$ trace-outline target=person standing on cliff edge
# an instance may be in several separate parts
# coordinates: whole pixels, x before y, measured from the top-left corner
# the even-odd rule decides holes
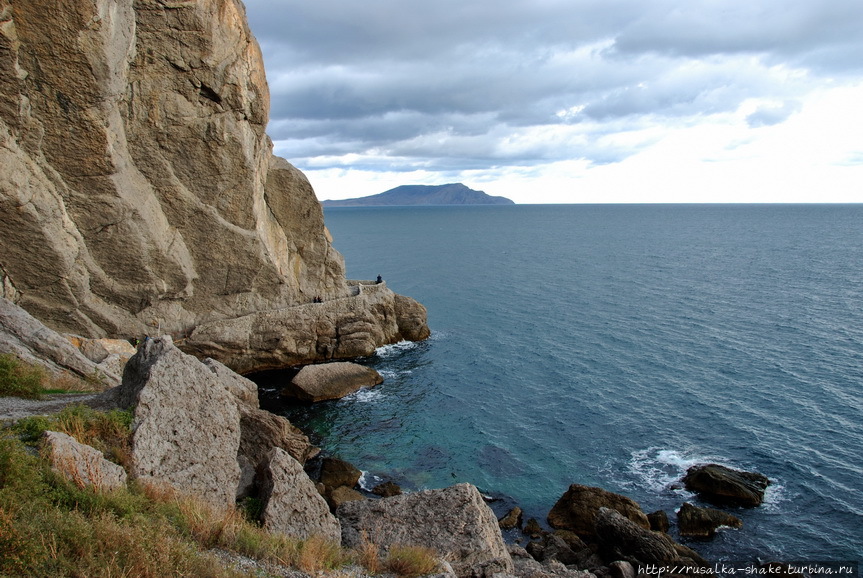
[[[376,284],[378,284],[382,283],[383,280],[381,275],[378,275],[376,279]]]

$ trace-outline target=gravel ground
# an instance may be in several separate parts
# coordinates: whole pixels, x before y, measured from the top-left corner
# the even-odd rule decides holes
[[[107,410],[117,408],[113,395],[113,390],[104,392],[84,394],[61,394],[49,395],[40,400],[33,400],[10,397],[0,397],[0,421],[15,420],[37,415],[46,415],[56,413],[68,405],[79,404],[84,404],[96,409]]]

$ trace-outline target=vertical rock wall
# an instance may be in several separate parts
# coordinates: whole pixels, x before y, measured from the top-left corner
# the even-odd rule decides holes
[[[247,28],[243,4],[237,0],[79,0],[62,4],[51,0],[0,0],[0,272],[3,294],[54,329],[95,337],[165,333],[184,334],[203,323],[305,303],[317,296],[327,299],[348,296],[342,258],[331,246],[319,203],[303,174],[282,159],[273,157],[266,129],[269,96],[259,47]]]

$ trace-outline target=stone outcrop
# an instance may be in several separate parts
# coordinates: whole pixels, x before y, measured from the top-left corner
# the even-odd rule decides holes
[[[92,379],[97,376],[106,386],[118,385],[122,376],[111,367],[100,365],[87,358],[67,339],[40,322],[23,309],[4,298],[0,297],[0,353],[10,353],[29,363],[38,365],[57,375],[69,372],[82,379]]]
[[[333,249],[321,208],[305,176],[285,160],[273,156],[267,134],[269,96],[260,49],[249,30],[241,0],[163,2],[154,0],[83,0],[62,4],[43,0],[0,0],[0,296],[9,298],[56,331],[96,338],[172,334],[177,340],[200,327],[195,347],[239,371],[335,358],[427,332],[422,308],[391,293],[374,300],[362,299],[345,280],[343,258]],[[265,350],[254,333],[239,334],[248,316],[264,312],[269,316],[255,321],[276,332],[289,329],[278,353],[259,362],[247,358]],[[322,314],[292,311],[316,298],[344,304],[319,308]],[[234,335],[213,337],[211,323],[237,319]]]
[[[305,366],[301,369],[288,385],[281,390],[281,395],[304,401],[314,402],[338,399],[355,392],[364,387],[372,387],[383,382],[381,375],[374,369],[350,362],[335,362],[331,363]]]
[[[710,538],[714,536],[717,529],[722,526],[733,528],[742,528],[742,521],[737,517],[723,511],[711,508],[698,507],[688,503],[684,503],[678,512],[677,517],[678,529],[681,536]]]
[[[469,484],[460,484],[439,490],[428,490],[375,500],[353,501],[345,503],[336,511],[342,525],[342,542],[344,547],[357,547],[367,540],[385,550],[394,544],[407,544],[427,547],[435,551],[450,564],[457,576],[490,576],[498,572],[513,573],[513,563],[504,543],[493,512],[484,502],[477,488]]]
[[[195,494],[219,508],[226,509],[234,503],[240,479],[240,470],[237,459],[240,442],[240,410],[228,384],[207,366],[176,348],[169,337],[146,340],[126,365],[123,382],[117,393],[121,407],[134,407],[132,462],[133,473],[145,483],[168,486],[182,493]]]
[[[319,303],[309,303],[285,309],[261,311],[238,317],[222,319],[200,324],[184,341],[183,349],[201,358],[213,357],[240,373],[307,364],[313,361],[348,359],[372,355],[378,346],[403,340],[421,340],[429,336],[429,330],[423,321],[419,331],[409,322],[412,332],[404,333],[398,311],[413,311],[411,319],[418,317],[425,318],[425,308],[411,298],[396,295],[382,283],[353,285],[352,289],[356,294]],[[413,309],[400,307],[397,312],[396,302],[404,303],[407,299],[413,303]]]
[[[328,506],[304,471],[301,465],[285,451],[279,448],[273,448],[259,469],[259,479],[260,495],[264,505],[261,521],[267,530],[302,539],[317,535],[337,543],[341,541],[341,530],[339,522],[330,512]]]
[[[741,471],[717,464],[705,464],[690,467],[682,480],[687,490],[697,493],[702,499],[717,505],[724,505],[748,507],[757,507],[762,504],[765,491],[769,484],[769,479],[761,473]]]
[[[600,508],[604,507],[609,508],[618,512],[642,528],[649,529],[650,525],[646,515],[636,502],[624,496],[610,492],[600,488],[576,484],[572,484],[556,503],[548,514],[548,523],[554,528],[570,530],[583,537],[593,535],[595,518]]]
[[[127,478],[127,473],[122,467],[105,459],[103,453],[89,446],[78,442],[73,437],[61,432],[45,431],[44,439],[52,469],[81,488],[92,487],[99,491],[110,491],[125,486]]]

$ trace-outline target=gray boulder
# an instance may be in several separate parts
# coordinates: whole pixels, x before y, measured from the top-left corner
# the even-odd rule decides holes
[[[704,499],[714,504],[748,507],[759,507],[763,501],[765,491],[769,484],[769,479],[760,473],[737,470],[717,464],[704,464],[690,467],[682,480],[687,490],[697,493]]]
[[[261,520],[266,530],[301,539],[316,535],[338,543],[341,538],[340,522],[332,515],[326,502],[320,495],[298,461],[280,448],[273,448],[259,468],[259,486],[264,507]]]
[[[122,467],[105,459],[103,453],[89,446],[78,442],[73,437],[61,432],[46,431],[44,435],[44,441],[48,454],[52,469],[81,488],[92,487],[98,491],[109,491],[125,486],[127,478],[127,473]]]
[[[444,489],[421,491],[377,500],[351,501],[340,506],[336,513],[342,524],[342,543],[344,547],[359,547],[366,539],[386,550],[395,543],[429,547],[450,563],[458,576],[489,576],[500,572],[513,574],[513,563],[502,538],[494,513],[485,503],[476,487],[469,484],[459,484]]]
[[[240,473],[237,458],[240,441],[240,413],[229,385],[207,366],[176,348],[169,336],[146,340],[126,365],[123,382],[117,392],[121,407],[134,407],[132,458],[134,474],[145,483],[169,486],[180,492],[198,495],[217,507],[226,509],[234,504]]]
[[[253,488],[255,472],[262,461],[268,458],[271,449],[277,447],[283,449],[301,464],[305,464],[306,460],[316,455],[321,450],[311,444],[308,437],[285,418],[263,410],[240,405],[240,414],[241,439],[237,458],[242,472],[240,484],[238,488],[238,497],[249,495]]]
[[[352,362],[336,362],[316,365],[309,365],[302,368],[287,387],[282,390],[282,395],[305,401],[314,402],[341,398],[364,387],[371,387],[382,383],[383,379],[378,372],[373,369]]]

